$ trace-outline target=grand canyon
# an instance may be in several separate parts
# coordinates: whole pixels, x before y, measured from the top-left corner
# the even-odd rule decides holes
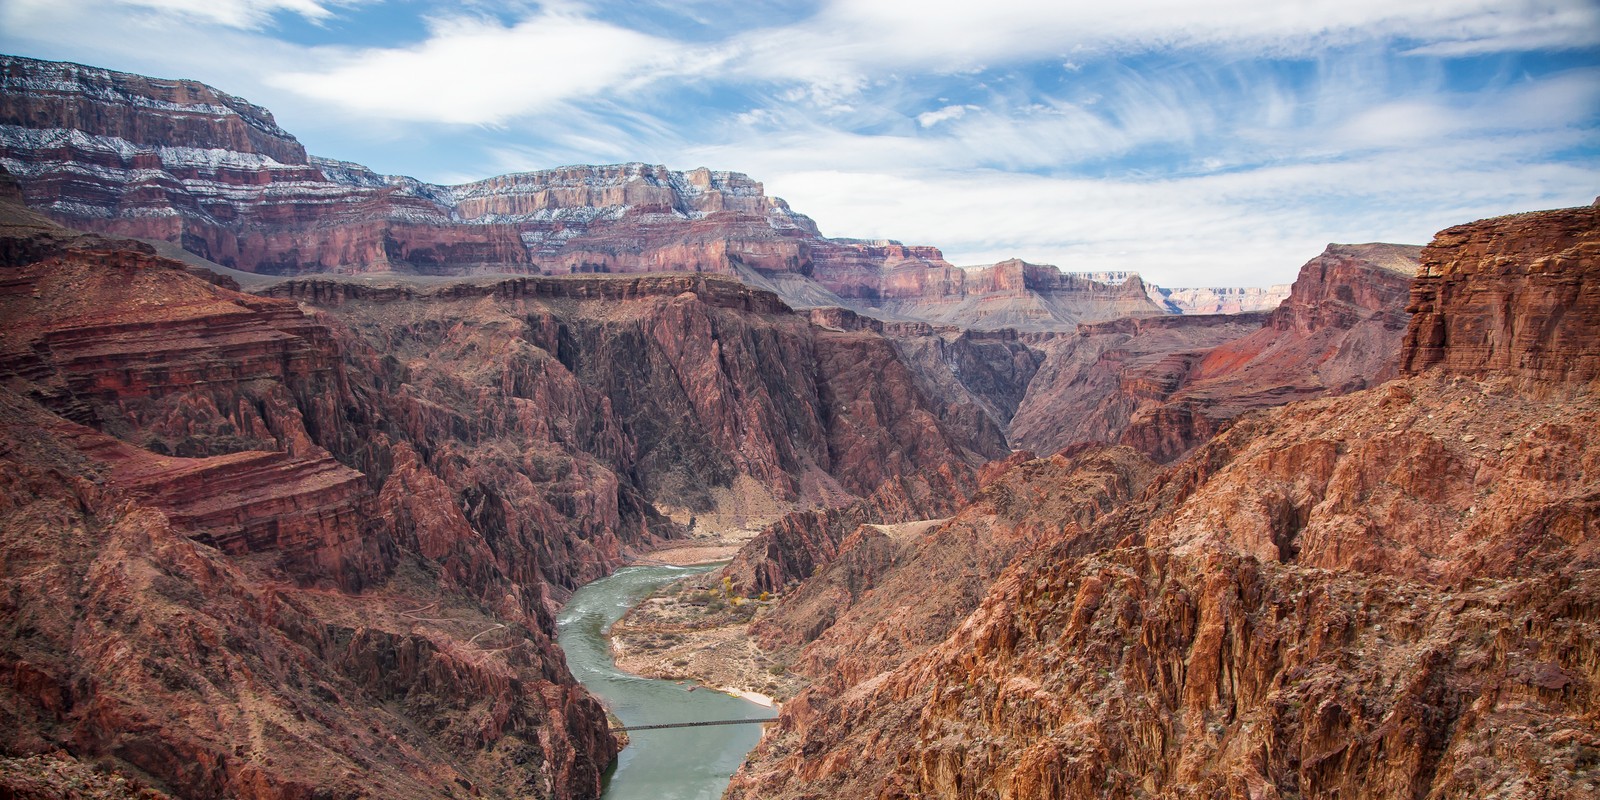
[[[1441,230],[1429,244],[1335,243],[1305,261],[1291,287],[1159,287],[1130,272],[1071,271],[1018,259],[958,268],[934,246],[834,237],[743,173],[634,163],[570,166],[442,186],[311,155],[266,109],[205,84],[5,55],[0,75],[0,797],[332,799],[366,797],[598,798],[626,740],[558,646],[558,617],[576,590],[636,563],[716,561],[618,622],[621,650],[681,645],[638,670],[777,697],[776,716],[727,784],[725,798],[1574,798],[1600,795],[1600,203],[1478,220]]]

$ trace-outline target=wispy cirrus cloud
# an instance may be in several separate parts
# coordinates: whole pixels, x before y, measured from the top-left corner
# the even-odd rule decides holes
[[[312,21],[326,20],[335,14],[330,6],[349,5],[349,2],[331,3],[320,0],[119,0],[120,5],[188,18],[235,28],[258,28],[267,24],[278,13],[294,14]]]
[[[1600,5],[1590,0],[1308,0],[1291,4],[1266,0],[1125,0],[1114,5],[1015,0],[987,2],[800,0],[481,0],[451,5],[340,0],[0,0],[0,49],[170,77],[196,77],[265,105],[314,152],[436,181],[461,181],[511,170],[634,160],[747,171],[833,234],[939,244],[955,261],[973,263],[1015,256],[1081,269],[1134,268],[1168,284],[1283,281],[1327,240],[1424,240],[1439,227],[1482,215],[1589,201],[1600,187]]]
[[[844,75],[906,69],[952,72],[980,65],[1058,57],[1076,66],[1082,59],[1153,50],[1208,49],[1239,55],[1303,57],[1330,48],[1383,39],[1411,42],[1414,53],[1492,52],[1509,49],[1578,48],[1600,45],[1600,8],[1587,0],[1443,0],[1427,3],[1397,3],[1390,0],[1308,0],[1292,3],[1264,3],[1257,0],[1223,0],[1198,4],[1189,0],[1131,0],[1115,3],[1061,3],[1056,0],[999,0],[978,4],[956,0],[877,0],[871,3],[832,0],[815,16],[797,24],[752,32],[730,40],[731,64],[773,80],[837,80]]]
[[[407,48],[370,48],[352,51],[316,50],[320,68],[270,77],[267,83],[343,108],[346,112],[402,120],[467,124],[498,124],[515,117],[537,113],[564,99],[592,97],[670,69],[681,59],[682,48],[675,42],[603,22],[566,9],[546,8],[509,26],[489,17],[441,17],[432,22],[427,40]]]

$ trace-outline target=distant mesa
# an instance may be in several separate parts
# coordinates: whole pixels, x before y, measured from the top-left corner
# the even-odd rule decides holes
[[[158,79],[73,64],[0,56],[0,167],[17,177],[27,204],[68,227],[166,242],[225,267],[273,277],[321,273],[435,276],[668,272],[703,272],[729,275],[777,294],[792,308],[843,307],[887,320],[912,320],[977,329],[1070,330],[1079,323],[1166,313],[1235,313],[1272,309],[1288,289],[1169,289],[1144,285],[1134,273],[1071,273],[1014,260],[976,269],[955,268],[936,247],[822,236],[813,222],[744,174],[706,169],[679,171],[651,164],[581,165],[503,175],[450,187],[379,173],[358,164],[308,156],[299,141],[278,126],[269,111],[201,83]]]

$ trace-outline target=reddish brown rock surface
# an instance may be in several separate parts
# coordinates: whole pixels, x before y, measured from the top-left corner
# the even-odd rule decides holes
[[[9,205],[0,212],[6,326],[0,340],[0,461],[0,614],[6,621],[0,643],[0,749],[16,755],[59,750],[175,796],[274,798],[373,793],[391,796],[593,796],[614,748],[601,708],[571,680],[555,642],[546,585],[561,585],[562,570],[541,571],[538,555],[580,546],[572,518],[551,514],[534,536],[507,534],[516,513],[451,530],[462,500],[419,472],[408,443],[374,431],[366,375],[348,370],[330,329],[303,315],[294,302],[243,295],[200,279],[139,245],[66,232]],[[637,511],[626,518],[670,532],[665,522]],[[437,429],[416,431],[430,442],[444,441]],[[385,476],[409,486],[389,492]]]
[[[841,310],[815,309],[811,316],[818,324],[844,330],[871,329],[892,337],[930,395],[944,402],[940,418],[990,424],[1006,432],[1010,445],[1049,453],[1081,445],[1125,441],[1159,459],[1170,459],[1223,430],[1240,414],[1309,397],[1348,392],[1395,374],[1409,278],[1417,247],[1374,245],[1335,245],[1303,267],[1293,295],[1273,314],[1137,317],[1077,326],[1075,334],[960,331],[910,323],[884,323]],[[798,514],[767,530],[740,553],[726,574],[753,591],[775,591],[789,582],[807,577],[837,556],[846,538],[863,523],[901,523],[917,518],[859,506],[848,515]],[[971,492],[959,492],[937,517],[948,513]]]
[[[1081,326],[1073,333],[1038,337],[1034,345],[1041,357],[1036,371],[1020,400],[1007,430],[1012,445],[1048,454],[1077,444],[1116,442],[1137,414],[1165,403],[1211,349],[1259,330],[1264,318],[1258,315],[1169,316],[1120,320]]]
[[[1176,384],[1161,402],[1146,404],[1133,413],[1119,439],[1161,460],[1170,460],[1211,437],[1245,412],[1309,398],[1344,393],[1374,385],[1397,375],[1399,346],[1408,321],[1404,305],[1418,261],[1418,248],[1400,244],[1333,245],[1303,266],[1289,296],[1255,333],[1213,348],[1175,372]]]
[[[1064,539],[1077,538],[1101,516],[1140,493],[1155,469],[1151,462],[1128,448],[1113,448],[1036,460],[1022,459],[989,482],[951,519],[884,525],[861,525],[845,539],[829,562],[751,630],[766,649],[780,652],[802,674],[841,680],[845,686],[894,667],[943,640],[988,592],[994,580],[1018,555]]]
[[[1006,329],[1025,331],[1070,329],[1079,323],[1130,317],[1161,315],[1162,311],[1146,295],[1144,285],[1136,274],[1116,284],[1097,281],[1086,276],[1062,273],[1057,267],[1011,260],[978,269],[911,270],[886,270],[882,287],[877,293],[864,299],[874,308],[892,315],[979,330]]]
[[[644,163],[565,167],[448,186],[377,174],[360,165],[307,157],[302,146],[259,107],[196,82],[163,80],[64,63],[5,56],[0,62],[0,166],[18,177],[27,203],[61,222],[81,229],[167,241],[224,266],[269,275],[390,272],[415,274],[708,272],[727,275],[776,292],[795,307],[846,305],[875,313],[983,328],[1058,329],[1086,321],[1162,313],[1135,275],[1115,285],[1014,260],[974,271],[955,268],[934,248],[893,242],[824,238],[813,223],[742,174],[707,170],[676,171]]]
[[[774,508],[852,501],[908,519],[945,511],[974,491],[975,465],[1006,450],[996,427],[938,405],[892,341],[870,325],[847,331],[817,327],[766,292],[708,275],[542,277],[456,282],[296,280],[277,284],[268,298],[240,293],[215,274],[208,281],[141,244],[73,233],[8,204],[3,213],[0,360],[4,413],[0,505],[7,628],[0,644],[6,754],[65,752],[176,796],[311,797],[323,791],[401,796],[591,796],[614,747],[598,706],[573,683],[554,644],[552,608],[567,590],[606,573],[635,551],[681,533],[655,506],[701,510],[757,494]]]
[[[916,515],[949,505],[944,499],[971,481],[973,466],[1006,451],[1000,431],[978,419],[944,418],[889,339],[872,330],[830,331],[790,312],[775,296],[723,277],[682,273],[656,276],[537,277],[423,288],[404,283],[379,286],[324,280],[292,281],[268,290],[321,308],[349,337],[350,352],[360,365],[398,388],[372,400],[382,406],[426,401],[430,408],[462,408],[464,425],[487,424],[466,418],[481,393],[509,392],[520,401],[513,411],[532,435],[579,443],[593,441],[596,452],[614,454],[617,471],[633,471],[650,501],[697,512],[714,511],[721,491],[733,491],[742,476],[755,479],[775,508],[841,503],[876,496],[876,503]],[[479,467],[500,458],[493,452],[462,453],[450,458]],[[599,518],[596,532],[609,528],[606,518]],[[399,407],[385,416],[415,413]]]
[[[1511,374],[1535,380],[1592,381],[1600,376],[1600,353],[1594,333],[1600,309],[1600,205],[1556,211],[1516,215],[1454,227],[1441,232],[1423,254],[1422,272],[1413,288],[1408,310],[1417,316],[1406,337],[1403,369],[1415,373],[1436,365],[1449,372],[1464,375]],[[1531,250],[1542,254],[1537,260],[1520,257]]]
[[[1465,367],[1487,351],[1466,340],[1467,353],[1438,352],[1440,364],[1456,364],[1358,392],[1250,415],[1156,479],[1139,497],[1075,535],[1020,558],[942,642],[894,667],[842,653],[784,713],[729,789],[730,797],[1481,797],[1586,797],[1600,791],[1600,731],[1595,707],[1600,561],[1600,402],[1581,368],[1543,369],[1535,379],[1513,360],[1506,369]],[[1563,264],[1542,279],[1560,285],[1582,267],[1579,259],[1550,259],[1573,212],[1549,212],[1553,232],[1497,252],[1503,269],[1519,275],[1531,264]],[[1556,312],[1544,320],[1534,303],[1517,324],[1595,339],[1600,327]],[[1021,475],[1019,499],[1046,497],[1056,477]],[[1461,292],[1433,314],[1473,316],[1476,292]],[[855,575],[891,570],[889,556],[860,559]],[[1041,503],[1009,519],[1051,521],[1057,516]],[[1510,225],[1504,218],[1466,226],[1469,238]],[[1536,217],[1511,219],[1529,234],[1540,226]],[[1433,323],[1419,313],[1412,334]],[[847,635],[836,621],[825,637]]]

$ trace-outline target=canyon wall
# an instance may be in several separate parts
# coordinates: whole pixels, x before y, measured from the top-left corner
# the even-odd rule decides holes
[[[1100,281],[1014,260],[971,271],[950,265],[937,248],[884,240],[826,239],[811,221],[744,174],[703,169],[679,171],[642,163],[568,167],[504,175],[449,187],[375,172],[361,165],[313,157],[263,109],[197,82],[163,80],[70,64],[4,56],[0,61],[0,167],[18,177],[27,203],[61,223],[85,230],[166,241],[226,267],[270,275],[387,272],[424,275],[704,272],[728,275],[776,292],[794,307],[843,306],[889,318],[908,318],[975,328],[1068,329],[1079,322],[1164,313],[1136,276]]]
[[[1146,290],[1151,300],[1169,313],[1190,315],[1235,314],[1273,311],[1288,297],[1291,291],[1291,284],[1278,284],[1266,287],[1218,287],[1168,288],[1146,283]]]
[[[9,754],[54,753],[119,774],[130,783],[185,797],[302,798],[374,792],[396,796],[506,796],[593,797],[616,748],[602,709],[569,675],[555,641],[549,587],[562,585],[540,562],[573,549],[619,549],[619,541],[583,537],[577,517],[550,516],[535,538],[519,538],[481,518],[471,523],[437,472],[422,468],[410,443],[383,435],[363,397],[373,388],[347,368],[333,330],[304,315],[293,301],[248,296],[203,280],[138,243],[74,234],[8,204],[0,213],[5,329],[0,341],[0,461],[0,602],[6,622],[0,642],[0,746]],[[670,523],[635,509],[608,536],[671,535]]]
[[[1333,245],[1303,266],[1289,296],[1255,333],[1220,345],[1184,365],[1174,387],[1160,403],[1147,403],[1133,413],[1119,440],[1164,461],[1175,458],[1217,433],[1246,412],[1313,397],[1343,394],[1380,383],[1398,374],[1400,342],[1409,320],[1404,306],[1421,248],[1386,244]]]
[[[883,322],[839,309],[816,309],[810,313],[816,324],[843,330],[871,329],[891,337],[931,398],[941,398],[941,419],[994,424],[1013,448],[1052,453],[1098,444],[1125,443],[1160,461],[1171,460],[1230,426],[1240,415],[1305,398],[1346,393],[1397,374],[1409,272],[1415,268],[1418,248],[1399,245],[1333,245],[1303,267],[1290,297],[1270,314],[1133,317],[1078,325],[1073,333],[966,330],[915,323]],[[903,523],[917,518],[860,505],[846,514],[796,513],[764,532],[737,556],[725,574],[754,591],[772,591],[813,574],[838,555],[845,540],[864,523]]]
[[[229,278],[160,256],[150,245],[66,230],[14,204],[0,204],[3,424],[6,636],[0,641],[6,754],[61,752],[174,796],[311,797],[321,792],[377,791],[398,796],[593,796],[615,746],[598,705],[573,683],[554,644],[553,608],[567,592],[682,531],[661,510],[715,511],[725,504],[767,512],[852,502],[908,520],[947,513],[977,489],[976,465],[1007,452],[999,427],[964,394],[938,395],[891,338],[870,324],[847,330],[815,325],[766,292],[711,274],[534,277],[432,283],[301,278],[243,295]],[[991,350],[1007,359],[1014,343],[1002,335]]]
[[[1537,381],[1591,381],[1600,375],[1600,357],[1592,333],[1600,308],[1595,228],[1600,205],[1558,211],[1518,215],[1443,230],[1427,252],[1407,310],[1417,316],[1406,336],[1402,368],[1412,374],[1436,365],[1450,373],[1466,375],[1511,374]],[[1520,257],[1529,250],[1543,253],[1538,259]]]
[[[1582,352],[1566,350],[1534,367],[1480,345],[1480,339],[1427,339],[1441,316],[1446,331],[1484,313],[1477,299],[1536,274],[1540,283],[1585,295],[1592,280],[1594,223],[1575,227],[1584,209],[1484,221],[1445,232],[1421,257],[1458,281],[1450,293],[1421,276],[1415,292],[1446,301],[1413,318],[1399,362],[1416,365],[1426,352],[1439,365],[1372,388],[1248,415],[1082,530],[1041,536],[999,576],[971,614],[949,624],[949,637],[897,664],[874,654],[895,620],[926,601],[914,593],[875,595],[894,568],[894,550],[855,542],[828,583],[798,587],[795,597],[855,586],[850,613],[898,605],[851,622],[853,633],[834,620],[816,642],[843,636],[854,648],[800,664],[818,669],[815,684],[792,702],[729,789],[729,797],[1479,797],[1585,796],[1596,791],[1596,592],[1600,587],[1600,442],[1593,441],[1600,410]],[[1017,466],[1009,473],[1019,505],[1005,524],[1019,533],[1060,520],[1048,501],[1062,474]],[[1533,290],[1515,327],[1559,332],[1546,341],[1600,336],[1596,321],[1541,303]],[[1510,226],[1523,230],[1522,247],[1499,246],[1490,271],[1457,262],[1460,241],[1496,241]]]

